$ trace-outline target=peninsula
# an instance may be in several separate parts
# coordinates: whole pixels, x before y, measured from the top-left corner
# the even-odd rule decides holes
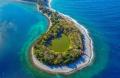
[[[89,65],[90,65],[91,62],[93,58],[93,50],[92,41],[88,34],[87,30],[81,25],[79,24],[74,20],[70,17],[58,12],[51,8],[50,4],[51,0],[37,0],[37,6],[38,10],[48,18],[49,22],[49,26],[48,31],[41,36],[32,46],[30,52],[30,57],[33,65],[37,67],[39,69],[45,71],[49,73],[56,74],[61,74],[68,75],[77,71]]]

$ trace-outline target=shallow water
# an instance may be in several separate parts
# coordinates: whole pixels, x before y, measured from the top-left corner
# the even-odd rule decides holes
[[[37,11],[36,6],[33,4],[24,4],[11,1],[7,1],[5,2],[3,1],[1,5],[0,3],[0,78],[29,78],[32,76],[28,74],[29,73],[25,71],[24,66],[26,63],[23,64],[22,57],[23,56],[25,57],[23,53],[22,54],[22,49],[26,43],[29,40],[31,40],[31,42],[28,42],[31,44],[34,39],[39,35],[43,33],[47,30],[47,21],[45,17]],[[27,46],[25,46],[25,47],[29,47]],[[25,62],[25,59],[24,60]]]
[[[94,47],[95,59],[93,63],[89,67],[85,68],[82,70],[69,76],[53,75],[48,74],[38,70],[34,67],[31,64],[28,58],[28,52],[29,48],[34,41],[42,34],[47,30],[48,22],[46,18],[40,13],[37,10],[35,5],[33,4],[24,4],[11,1],[2,1],[0,0],[0,78],[107,78],[105,77],[114,78],[118,78],[120,77],[119,72],[120,74],[120,64],[119,60],[120,56],[120,39],[119,41],[120,35],[120,9],[120,1],[118,0],[88,0],[74,0],[74,3],[73,0],[53,0],[52,5],[52,7],[59,11],[72,17],[88,29],[89,33],[92,38],[94,43]]]

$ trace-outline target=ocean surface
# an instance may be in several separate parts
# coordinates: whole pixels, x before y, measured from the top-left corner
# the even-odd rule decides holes
[[[90,35],[93,41],[94,49],[94,55],[95,57],[93,63],[89,66],[73,74],[68,76],[56,75],[51,75],[41,71],[34,67],[32,65],[28,57],[29,49],[33,42],[38,38],[44,33],[47,31],[48,26],[48,22],[47,18],[37,11],[36,6],[35,4],[27,3],[21,3],[9,0],[0,0],[0,78],[120,78],[120,60],[119,62],[120,56],[120,0],[53,0],[51,4],[53,8],[60,12],[70,16],[73,18],[85,27],[89,31],[89,35]]]

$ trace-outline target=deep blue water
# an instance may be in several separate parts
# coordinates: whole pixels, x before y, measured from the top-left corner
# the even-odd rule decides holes
[[[55,75],[51,75],[38,70],[32,66],[31,65],[28,59],[28,50],[31,44],[43,33],[47,30],[48,23],[46,18],[40,13],[37,10],[35,5],[33,4],[26,4],[9,1],[0,0],[0,78],[120,78],[120,61],[119,63],[120,55],[120,0],[53,0],[52,5],[52,7],[58,11],[59,11],[70,16],[76,20],[81,24],[87,28],[92,39],[94,43],[94,48],[95,58],[92,64],[88,67],[78,72],[68,76]]]
[[[96,78],[120,78],[120,61],[119,63],[120,55],[120,20],[120,0],[73,0],[54,0],[52,4],[53,8],[54,8],[63,13],[69,15],[75,19],[80,23],[84,25],[88,30],[89,31],[94,43],[95,53],[96,58],[95,56],[96,61],[100,61],[99,59],[103,59],[101,60],[107,59],[105,66],[100,72],[93,76]],[[98,50],[102,50],[100,49],[104,50],[107,49],[107,51],[103,51],[99,52]],[[105,44],[108,48],[100,45]],[[104,53],[108,53],[105,55],[104,57]],[[103,54],[100,56],[99,58],[99,54]],[[99,46],[99,48],[95,47],[98,46]],[[93,69],[93,71],[97,71],[95,70]],[[94,65],[96,62],[93,63]],[[99,66],[98,68],[95,69],[99,69]],[[103,65],[98,65],[101,66]],[[96,63],[100,63],[98,62]],[[108,58],[105,58],[106,57]]]

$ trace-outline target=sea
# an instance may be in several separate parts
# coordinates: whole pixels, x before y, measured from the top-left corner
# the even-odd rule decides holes
[[[46,32],[48,28],[48,23],[49,25],[47,18],[40,13],[37,9],[35,4],[33,3],[25,2],[27,3],[23,3],[13,0],[0,0],[0,78],[120,78],[120,0],[52,0],[51,6],[56,10],[67,15],[68,15],[74,19],[88,30],[89,34],[93,41],[94,51],[94,59],[93,61],[88,67],[84,68],[77,72],[73,74],[67,76],[61,75],[55,74],[57,75],[52,75],[39,70],[31,64],[29,57],[29,50],[31,46],[40,36]]]

